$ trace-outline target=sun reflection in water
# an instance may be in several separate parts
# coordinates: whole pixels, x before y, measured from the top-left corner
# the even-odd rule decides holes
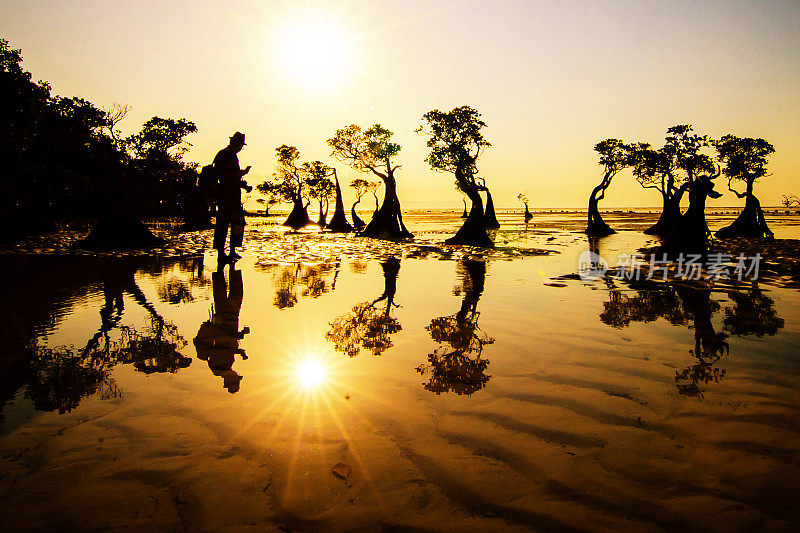
[[[266,399],[259,414],[253,417],[231,438],[231,442],[246,438],[254,428],[258,433],[256,439],[263,448],[287,454],[288,463],[280,499],[286,505],[295,500],[302,491],[309,490],[307,482],[312,472],[323,480],[334,477],[330,469],[341,461],[352,469],[352,478],[359,479],[371,488],[382,508],[388,508],[380,495],[375,492],[374,480],[365,463],[358,443],[351,432],[354,427],[362,428],[371,422],[356,405],[365,401],[388,408],[385,400],[360,384],[360,378],[352,375],[355,360],[332,354],[330,346],[309,342],[305,345],[284,347],[281,368],[269,373],[271,377],[262,389]],[[332,452],[341,448],[343,442],[346,455]],[[271,427],[263,433],[264,421]]]

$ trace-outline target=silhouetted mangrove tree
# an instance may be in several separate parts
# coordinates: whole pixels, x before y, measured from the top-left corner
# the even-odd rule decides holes
[[[755,181],[767,175],[767,157],[774,152],[773,146],[763,139],[741,138],[731,135],[726,135],[713,143],[718,153],[718,158],[723,165],[722,172],[728,179],[728,189],[739,198],[745,198],[745,206],[743,210],[734,222],[728,226],[716,232],[716,236],[720,238],[739,237],[773,237],[773,233],[767,226],[760,203],[753,191]],[[734,181],[744,182],[745,188],[744,192],[740,192],[731,187]]]
[[[481,129],[486,126],[478,111],[468,106],[460,106],[446,113],[437,109],[428,112],[423,115],[424,124],[416,132],[428,135],[427,146],[431,149],[426,161],[435,171],[451,172],[455,175],[457,187],[469,197],[472,204],[469,215],[456,235],[446,240],[446,244],[463,244],[490,247],[494,245],[488,234],[483,202],[479,192],[488,191],[483,180],[476,177],[478,159],[485,149],[491,145],[483,136]]]
[[[373,174],[381,179],[385,187],[385,194],[383,203],[360,235],[367,237],[387,239],[409,238],[414,236],[404,227],[397,189],[395,173],[401,166],[391,162],[401,150],[400,144],[391,142],[393,133],[377,123],[365,131],[354,123],[337,131],[335,135],[327,141],[332,150],[331,155],[343,162],[358,172]]]

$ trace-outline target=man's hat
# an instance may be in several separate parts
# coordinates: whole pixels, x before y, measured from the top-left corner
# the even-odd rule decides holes
[[[243,133],[236,131],[230,138],[231,142],[240,142],[244,145],[246,145],[245,140],[245,136]]]

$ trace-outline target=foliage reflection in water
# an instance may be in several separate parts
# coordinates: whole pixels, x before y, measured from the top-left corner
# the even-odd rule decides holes
[[[687,326],[694,331],[694,349],[688,351],[695,360],[682,370],[676,371],[675,380],[679,394],[702,398],[704,387],[711,383],[719,383],[726,373],[726,369],[718,367],[722,358],[729,355],[729,344],[726,339],[729,335],[744,336],[753,335],[759,337],[776,334],[784,325],[784,320],[778,316],[772,299],[765,295],[756,282],[747,290],[731,290],[726,292],[731,304],[725,306],[722,331],[716,330],[711,318],[723,308],[721,302],[713,297],[710,289],[670,283],[630,283],[627,291],[623,292],[609,278],[609,301],[604,303],[604,310],[600,314],[600,320],[607,325],[618,328],[628,327],[631,322],[652,322],[662,317],[671,324]]]
[[[454,262],[418,259],[402,255],[352,261],[333,254],[328,261],[269,265],[248,255],[235,267],[216,268],[199,258],[165,261],[106,259],[55,261],[39,275],[30,264],[21,269],[31,278],[1,294],[4,353],[21,353],[0,377],[7,421],[0,426],[0,457],[22,458],[0,464],[0,487],[12,506],[39,520],[69,498],[73,516],[100,528],[97,499],[70,499],[72,488],[96,487],[131,517],[169,487],[166,501],[197,502],[211,510],[207,529],[223,529],[243,516],[259,525],[331,530],[344,523],[425,528],[501,529],[515,526],[580,530],[588,513],[601,512],[618,529],[650,523],[663,529],[700,528],[715,524],[769,524],[800,519],[789,503],[796,493],[797,406],[796,313],[800,303],[795,293],[766,284],[737,287],[719,284],[713,290],[668,283],[583,283],[576,279],[552,287],[541,283],[572,261],[568,251],[560,256],[504,261],[464,255]],[[236,517],[225,511],[230,500],[209,487],[219,480],[237,500]],[[465,513],[477,501],[493,518]],[[18,415],[26,405],[50,414]],[[705,472],[701,477],[686,477],[687,468]],[[158,524],[177,525],[171,513]],[[616,252],[614,236],[602,244]],[[181,513],[194,503],[175,503]],[[387,512],[398,501],[403,513]],[[706,516],[697,509],[723,509]],[[698,503],[687,507],[684,494]]]
[[[453,290],[455,295],[464,294],[461,307],[456,314],[432,319],[426,329],[434,341],[441,344],[434,352],[428,355],[428,364],[417,367],[417,371],[423,375],[430,371],[430,380],[423,386],[427,390],[439,394],[451,391],[461,395],[469,395],[485,387],[490,377],[485,373],[490,361],[482,357],[484,347],[496,342],[479,328],[478,321],[480,314],[477,310],[477,305],[484,290],[486,270],[485,261],[463,260],[456,263],[458,277],[462,283]]]

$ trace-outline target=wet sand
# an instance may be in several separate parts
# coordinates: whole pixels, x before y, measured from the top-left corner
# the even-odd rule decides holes
[[[6,279],[2,297],[3,420],[0,424],[0,529],[264,530],[418,529],[423,530],[794,530],[800,523],[800,431],[800,293],[773,279],[737,288],[721,285],[707,289],[571,279],[550,287],[551,278],[576,271],[578,254],[587,249],[579,215],[542,214],[527,227],[504,213],[495,252],[440,246],[440,240],[459,220],[421,212],[407,216],[407,226],[418,231],[415,243],[398,245],[311,234],[284,235],[264,220],[249,225],[246,253],[236,272],[219,275],[211,253],[187,258],[85,257],[79,253],[6,254],[0,259]],[[633,252],[654,241],[637,232],[653,220],[646,215],[621,213],[607,218],[621,232],[601,241],[601,254]],[[183,236],[174,256],[203,248],[208,232]],[[100,332],[92,361],[75,356]],[[794,238],[792,222],[772,227],[778,237]],[[48,359],[41,349],[70,345],[74,350]],[[132,349],[125,326],[137,331],[139,352]]]

